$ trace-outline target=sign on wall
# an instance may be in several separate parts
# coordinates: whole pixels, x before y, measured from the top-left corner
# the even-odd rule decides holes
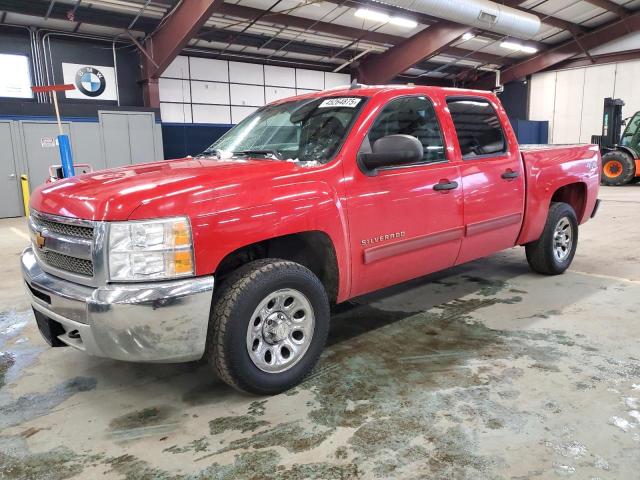
[[[76,86],[76,90],[66,91],[66,98],[75,99],[113,101],[117,100],[117,94],[115,74],[115,70],[113,67],[89,65],[67,63],[63,63],[62,66],[64,81],[65,84],[72,84]]]
[[[23,98],[32,98],[30,69],[29,64],[29,57],[22,55],[0,54],[0,72],[3,72],[0,76],[0,97]]]

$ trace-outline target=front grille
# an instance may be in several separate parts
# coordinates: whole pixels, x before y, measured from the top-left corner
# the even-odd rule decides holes
[[[89,277],[93,277],[93,265],[92,261],[69,256],[52,251],[45,251],[40,254],[46,263],[52,267],[65,271]]]
[[[93,239],[94,229],[90,227],[62,223],[44,219],[34,215],[34,223],[41,229],[46,229],[56,233],[68,236],[92,240]]]

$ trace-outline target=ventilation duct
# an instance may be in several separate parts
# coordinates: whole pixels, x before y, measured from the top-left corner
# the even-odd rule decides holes
[[[524,39],[530,39],[539,31],[541,23],[538,16],[524,12],[487,0],[464,0],[460,1],[444,0],[375,0],[376,2],[405,9],[409,12],[416,12],[466,25],[477,28]]]

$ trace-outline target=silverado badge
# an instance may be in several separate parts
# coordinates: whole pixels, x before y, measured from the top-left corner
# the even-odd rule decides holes
[[[38,248],[40,248],[40,249],[44,248],[46,241],[46,237],[43,236],[40,232],[36,232],[35,238],[35,242]]]

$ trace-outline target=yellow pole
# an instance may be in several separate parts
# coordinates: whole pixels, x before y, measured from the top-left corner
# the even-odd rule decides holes
[[[27,175],[22,174],[21,177],[21,181],[22,191],[24,206],[25,216],[30,217],[30,212],[29,207],[30,197],[28,179]]]

